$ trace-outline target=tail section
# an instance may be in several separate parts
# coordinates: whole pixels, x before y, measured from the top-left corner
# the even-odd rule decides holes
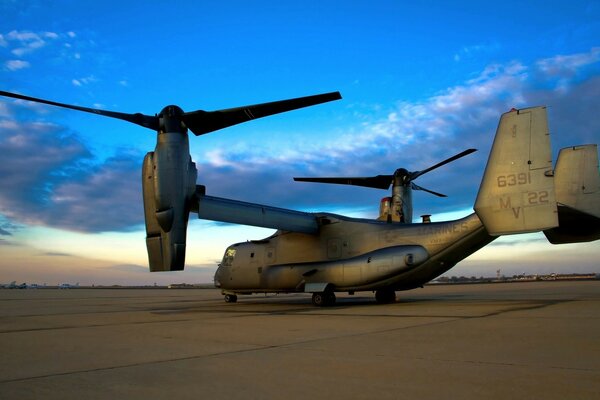
[[[518,109],[502,114],[474,208],[489,234],[496,235],[541,231],[558,226],[558,221],[552,167],[551,153],[546,111],[545,107]]]
[[[600,177],[597,145],[591,145],[575,146],[562,149],[559,154],[554,173],[554,180],[556,188],[556,198],[558,205],[558,215],[560,226],[555,228],[543,231],[550,242],[554,244],[592,241],[600,238]]]

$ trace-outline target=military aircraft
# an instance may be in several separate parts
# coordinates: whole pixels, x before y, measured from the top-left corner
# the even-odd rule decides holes
[[[191,211],[203,219],[278,229],[273,235],[265,239],[234,244],[228,247],[215,274],[215,286],[222,289],[226,302],[236,302],[238,294],[298,292],[312,293],[312,303],[320,307],[335,304],[335,292],[373,291],[379,303],[395,302],[395,291],[419,287],[450,269],[457,263],[503,234],[543,231],[551,243],[572,243],[600,239],[600,184],[597,145],[574,146],[561,150],[556,166],[552,167],[549,134],[545,107],[514,109],[502,115],[474,206],[475,213],[456,221],[412,223],[411,190],[424,190],[438,196],[442,195],[414,184],[413,179],[474,151],[469,149],[422,171],[410,172],[400,167],[392,175],[352,178],[297,178],[306,181],[347,184],[387,189],[392,185],[392,196],[383,200],[378,219],[361,219],[326,213],[308,213],[206,195],[206,187],[196,184],[197,171],[190,157],[187,130],[200,135],[257,118],[340,99],[337,92],[216,111],[185,112],[176,106],[167,106],[158,115],[130,114],[81,107],[0,91],[0,95],[72,109],[120,119],[157,131],[156,151],[147,153],[142,168],[143,195],[150,271],[175,271],[184,269],[188,216]]]
[[[59,284],[58,288],[60,289],[64,289],[79,288],[79,282],[78,282],[75,284],[65,283]]]
[[[26,282],[19,284],[17,284],[16,281],[12,281],[11,283],[3,284],[0,285],[1,288],[12,289],[24,289],[28,288],[28,286]]]

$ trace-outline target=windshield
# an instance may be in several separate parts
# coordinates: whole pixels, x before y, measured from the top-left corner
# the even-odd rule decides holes
[[[222,266],[231,266],[234,259],[236,253],[236,249],[234,248],[228,248],[225,253],[224,258],[223,256]]]

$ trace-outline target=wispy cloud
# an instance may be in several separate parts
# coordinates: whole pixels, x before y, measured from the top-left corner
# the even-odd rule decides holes
[[[19,57],[37,50],[43,47],[47,44],[47,40],[53,40],[58,38],[58,34],[51,32],[45,32],[37,33],[30,31],[18,31],[14,30],[5,35],[5,40],[10,43],[14,43],[16,47],[11,50],[11,53]]]
[[[19,60],[9,60],[5,62],[5,68],[10,71],[16,71],[22,69],[29,68],[31,64],[27,61]]]
[[[43,252],[45,253],[41,253],[40,256],[44,256],[59,257],[69,257],[73,256],[67,253],[57,252]]]
[[[496,42],[486,44],[479,44],[464,46],[458,51],[454,54],[453,58],[455,62],[459,62],[465,59],[473,58],[481,54],[494,52],[498,50],[501,46]]]
[[[5,49],[10,53],[11,57],[17,57],[18,59],[8,61],[4,63],[5,69],[9,71],[17,71],[31,66],[31,59],[33,54],[37,53],[42,49],[46,48],[56,43],[63,48],[69,49],[71,45],[68,41],[76,37],[73,32],[62,33],[45,31],[40,32],[36,32],[28,30],[13,30],[7,33],[0,34],[0,47]]]
[[[540,60],[535,65],[545,74],[549,76],[562,75],[572,75],[581,70],[581,68],[589,65],[598,63],[600,60],[600,47],[594,47],[589,52],[566,55],[558,55]]]
[[[79,87],[90,84],[96,82],[98,80],[95,76],[91,75],[89,75],[91,76],[74,79],[72,79],[72,84],[75,86]]]
[[[249,200],[281,199],[281,206],[288,204],[306,206],[327,202],[343,205],[352,205],[374,196],[359,188],[328,187],[316,184],[290,184],[292,176],[305,175],[369,176],[379,174],[390,174],[397,168],[422,169],[469,147],[479,148],[480,152],[422,178],[432,190],[444,191],[447,187],[452,201],[425,200],[419,203],[437,212],[448,211],[450,206],[464,207],[472,204],[500,115],[513,107],[548,105],[555,148],[597,140],[600,129],[600,119],[593,110],[600,106],[600,64],[598,60],[598,50],[594,48],[585,53],[550,58],[528,65],[515,61],[503,64],[491,64],[474,78],[417,102],[400,102],[378,121],[364,124],[356,133],[339,136],[324,135],[327,139],[319,143],[298,143],[292,148],[281,148],[275,152],[260,144],[255,143],[230,147],[226,151],[214,151],[194,157],[201,170],[211,172],[199,175],[211,192],[239,197],[241,193]],[[576,72],[568,82],[568,90],[564,90],[564,85],[554,79],[555,69],[548,67],[562,61],[569,70]]]

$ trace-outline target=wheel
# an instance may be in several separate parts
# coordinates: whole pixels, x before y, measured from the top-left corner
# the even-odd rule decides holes
[[[229,303],[233,303],[237,302],[237,295],[231,294],[227,294],[224,296],[225,302]]]
[[[320,307],[325,307],[334,305],[336,301],[336,297],[334,293],[335,292],[328,291],[326,292],[319,292],[313,293],[312,297],[312,301],[313,305]]]
[[[334,293],[335,292],[326,292],[326,306],[331,306],[335,305],[336,301],[336,297]]]
[[[377,302],[381,304],[385,304],[394,303],[396,299],[395,291],[393,289],[387,288],[383,288],[385,289],[380,289],[376,291],[375,297]]]
[[[324,292],[314,292],[312,296],[312,304],[319,307],[323,307],[326,306],[326,297]]]

